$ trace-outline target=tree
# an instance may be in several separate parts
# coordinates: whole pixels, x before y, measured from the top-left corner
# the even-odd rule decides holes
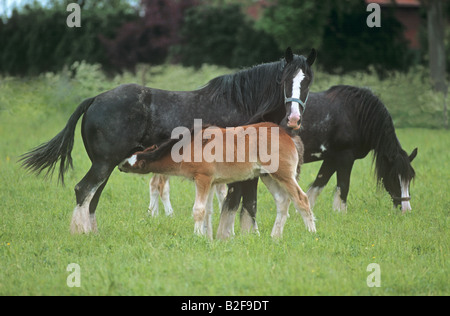
[[[425,6],[427,13],[427,25],[428,41],[429,63],[432,87],[436,91],[444,94],[443,114],[444,118],[444,127],[448,130],[448,122],[446,100],[448,89],[446,81],[446,71],[445,38],[445,33],[446,21],[444,17],[444,0],[421,0],[421,4]]]
[[[371,28],[366,25],[367,14],[365,2],[361,0],[348,0],[344,1],[324,0],[319,1],[311,0],[279,0],[277,5],[267,9],[259,25],[275,38],[280,48],[290,46],[300,52],[307,52],[313,47],[319,50],[318,60],[327,72],[340,73],[356,70],[367,70],[370,65],[374,65],[379,75],[383,75],[388,70],[406,70],[410,64],[412,59],[402,32],[402,26],[389,11],[384,11],[381,17],[383,28]]]
[[[112,66],[117,70],[127,69],[132,71],[138,63],[144,63],[159,64],[164,62],[168,56],[169,48],[173,45],[177,44],[180,40],[179,33],[185,11],[196,4],[196,0],[186,0],[182,1],[174,0],[142,0],[141,4],[143,15],[140,19],[130,22],[122,26],[114,38],[110,39],[102,37],[102,41],[107,51],[108,56]]]
[[[319,0],[321,1],[301,0],[279,0],[276,6],[270,6],[265,10],[263,18],[258,22],[258,26],[263,29],[268,33],[271,34],[278,44],[279,48],[284,51],[287,47],[291,47],[296,51],[309,51],[312,47],[317,48],[321,47],[324,33],[331,7],[334,2],[341,2],[341,1]]]

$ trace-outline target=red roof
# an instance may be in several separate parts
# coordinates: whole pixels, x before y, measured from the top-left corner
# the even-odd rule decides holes
[[[419,7],[420,5],[420,1],[418,0],[365,0],[366,3],[377,3],[381,5],[392,5],[394,1],[395,3],[395,5],[405,7]]]

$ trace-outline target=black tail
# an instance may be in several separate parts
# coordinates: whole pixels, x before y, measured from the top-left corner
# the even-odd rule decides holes
[[[42,144],[21,156],[18,162],[22,162],[22,166],[32,172],[39,174],[45,169],[48,169],[46,175],[52,175],[59,159],[60,161],[59,179],[64,186],[64,173],[68,170],[69,166],[73,168],[72,161],[71,152],[73,148],[74,140],[74,132],[79,119],[87,110],[93,102],[95,98],[91,98],[82,102],[71,116],[68,121],[64,129],[52,139],[46,143]]]

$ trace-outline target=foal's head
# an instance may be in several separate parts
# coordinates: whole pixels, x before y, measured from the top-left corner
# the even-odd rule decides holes
[[[118,168],[121,172],[132,173],[146,174],[150,172],[150,170],[148,170],[146,161],[145,157],[145,153],[150,154],[150,153],[155,151],[158,147],[154,145],[142,151],[134,153],[132,156],[122,161],[118,166]]]
[[[410,183],[415,176],[415,172],[411,164],[412,160],[417,156],[417,148],[408,156],[406,152],[402,150],[393,158],[391,158],[389,170],[385,170],[382,180],[385,187],[393,199],[394,207],[398,207],[401,206],[403,212],[411,210],[410,199],[411,199],[409,191]]]
[[[281,85],[284,91],[284,95],[286,108],[286,116],[281,123],[289,128],[296,130],[300,128],[302,116],[305,109],[309,93],[310,86],[313,80],[313,72],[311,67],[315,61],[317,53],[313,48],[307,58],[306,57],[293,54],[291,48],[287,48],[285,55],[286,64],[283,70]]]

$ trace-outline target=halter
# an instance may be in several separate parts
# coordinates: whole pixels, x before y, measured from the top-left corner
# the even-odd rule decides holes
[[[286,90],[284,85],[284,94],[285,104],[289,102],[297,102],[300,106],[301,104],[302,110],[303,111],[301,113],[302,115],[306,108],[306,104],[309,96],[309,91],[306,98],[304,102],[297,98],[287,98],[286,94]]]
[[[407,202],[411,200],[411,199],[410,195],[409,197],[393,197],[393,200],[401,202]]]

